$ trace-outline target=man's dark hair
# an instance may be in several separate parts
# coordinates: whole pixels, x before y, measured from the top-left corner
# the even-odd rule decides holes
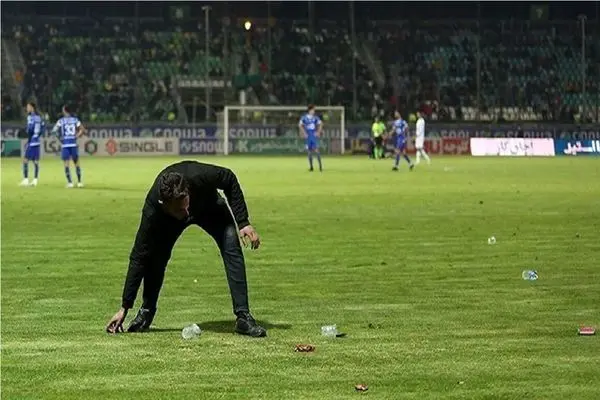
[[[163,203],[167,203],[173,200],[181,199],[189,194],[188,185],[182,174],[174,172],[166,172],[160,176],[158,184],[159,188],[159,200]]]
[[[38,110],[37,109],[35,102],[31,101],[28,101],[27,104],[31,106],[34,110]]]
[[[316,107],[312,104],[309,104],[307,108],[308,111],[314,110],[315,108]]]

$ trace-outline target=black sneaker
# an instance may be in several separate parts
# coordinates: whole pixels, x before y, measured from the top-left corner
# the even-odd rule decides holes
[[[392,171],[398,171],[399,170],[398,167],[394,167],[393,166]]]
[[[235,332],[239,334],[246,335],[253,337],[266,337],[267,333],[266,329],[258,325],[250,313],[246,312],[237,314],[237,316],[235,328]]]
[[[141,332],[148,331],[155,315],[156,310],[152,310],[143,308],[140,308],[135,318],[131,322],[127,330],[129,332]]]
[[[413,170],[415,166],[414,164],[411,164],[409,168],[410,171],[414,171]]]

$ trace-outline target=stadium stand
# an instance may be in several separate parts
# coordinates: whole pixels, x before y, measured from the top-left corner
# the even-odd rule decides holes
[[[127,19],[11,18],[2,19],[2,38],[16,43],[24,64],[18,94],[22,101],[34,97],[43,110],[55,115],[64,103],[73,104],[86,121],[108,121],[191,120],[190,109],[183,106],[175,81],[206,76],[207,65],[211,77],[233,80],[235,87],[249,87],[256,96],[256,101],[265,104],[301,104],[314,103],[346,106],[350,118],[363,120],[397,107],[404,110],[424,110],[433,120],[580,121],[597,121],[600,107],[600,40],[597,27],[590,25],[586,46],[586,93],[582,91],[582,66],[580,29],[577,22],[485,21],[438,21],[370,22],[357,28],[355,41],[344,23],[319,21],[313,29],[304,21],[278,21],[272,24],[271,37],[267,40],[266,25],[255,25],[251,33],[237,26],[224,30],[221,20],[211,21],[210,57],[205,54],[204,28],[201,23],[168,23],[161,19]],[[3,91],[3,119],[17,117],[5,111],[6,103],[14,100]],[[355,74],[352,65],[353,53],[357,56]],[[479,82],[476,75],[478,58],[481,72]]]

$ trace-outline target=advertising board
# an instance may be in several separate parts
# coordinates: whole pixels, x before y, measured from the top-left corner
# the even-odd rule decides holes
[[[555,143],[555,151],[556,155],[587,156],[600,156],[600,140],[586,140],[578,141],[556,140]]]
[[[524,156],[555,156],[554,139],[535,139],[513,138],[504,139],[500,138],[471,138],[470,141],[471,154],[474,156],[511,156],[515,157]]]

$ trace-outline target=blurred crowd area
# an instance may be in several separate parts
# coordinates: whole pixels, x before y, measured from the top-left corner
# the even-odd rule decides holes
[[[421,109],[432,121],[533,121],[598,122],[600,107],[600,33],[597,21],[587,21],[585,45],[583,49],[581,21],[491,21],[487,20],[374,22],[360,23],[352,30],[347,22],[280,20],[254,23],[248,30],[238,22],[220,18],[210,20],[209,53],[206,55],[206,30],[203,21],[181,22],[158,18],[119,19],[12,17],[2,15],[2,120],[18,119],[23,115],[19,107],[32,98],[43,111],[54,117],[64,103],[71,105],[86,122],[155,121],[202,122],[206,114],[190,107],[191,97],[184,95],[179,82],[198,82],[209,78],[233,83],[228,94],[214,99],[208,114],[212,119],[223,104],[237,100],[239,89],[247,90],[254,105],[344,105],[348,120],[368,120],[377,115],[388,115],[396,108],[407,114]],[[194,108],[205,100],[199,89],[193,100]]]

